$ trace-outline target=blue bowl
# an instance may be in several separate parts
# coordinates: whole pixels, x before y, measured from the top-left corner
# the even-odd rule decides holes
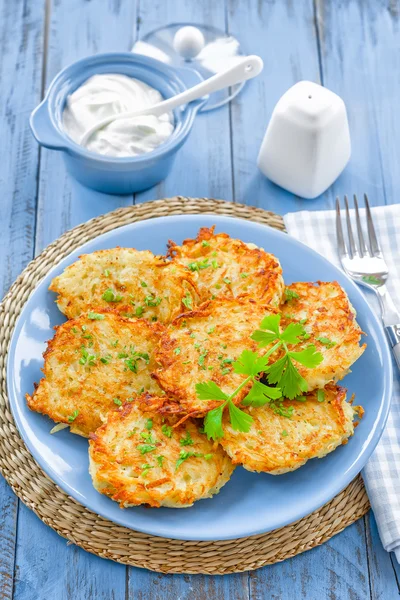
[[[183,68],[172,68],[157,60],[137,54],[127,52],[100,54],[82,59],[63,69],[53,80],[43,101],[31,114],[30,125],[34,136],[39,143],[48,148],[62,151],[68,171],[82,184],[98,191],[113,194],[127,194],[140,191],[151,187],[166,177],[171,169],[176,153],[187,139],[197,113],[206,101],[206,97],[191,102],[184,107],[174,111],[174,130],[168,140],[151,152],[135,157],[110,157],[91,152],[75,143],[63,130],[62,116],[67,97],[92,76],[98,74],[118,73],[139,79],[159,91],[165,99],[173,96],[202,81],[201,77],[194,71]]]

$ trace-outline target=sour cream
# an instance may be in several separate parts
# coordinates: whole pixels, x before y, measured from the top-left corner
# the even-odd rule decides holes
[[[118,74],[103,74],[93,76],[68,97],[63,114],[63,126],[66,133],[78,144],[87,130],[101,120],[110,116],[129,111],[138,110],[155,104],[163,100],[160,92],[143,82],[127,76]],[[86,149],[99,154],[117,157],[137,156],[151,151],[167,140],[174,130],[173,118],[172,114],[165,114],[158,117],[151,115],[116,120],[93,134],[86,144]]]

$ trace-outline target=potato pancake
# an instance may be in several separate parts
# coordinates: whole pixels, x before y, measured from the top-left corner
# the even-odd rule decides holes
[[[108,415],[107,422],[91,435],[89,447],[90,471],[95,489],[120,503],[121,508],[145,504],[155,507],[165,506],[175,508],[183,508],[191,506],[195,501],[214,496],[229,479],[235,467],[219,444],[208,441],[204,434],[199,433],[198,424],[188,419],[184,424],[176,426],[177,417],[163,417],[157,411],[166,398],[142,397],[132,403],[128,403]]]
[[[251,299],[232,299],[220,298],[206,302],[197,309],[175,319],[162,336],[158,347],[155,352],[155,360],[161,365],[153,374],[162,388],[179,403],[178,410],[185,414],[196,413],[200,415],[219,405],[221,402],[198,400],[195,387],[197,383],[213,380],[226,394],[231,394],[244,380],[246,376],[233,373],[232,364],[245,349],[259,351],[258,344],[249,338],[252,332],[259,327],[261,320],[273,310],[270,306],[261,304]],[[234,399],[235,403],[239,403],[249,390],[249,384]]]
[[[169,322],[179,314],[195,306],[198,301],[197,289],[191,273],[181,265],[172,263],[159,256],[155,256],[149,251],[138,251],[132,248],[117,248],[99,251],[83,255],[60,275],[53,279],[49,289],[58,294],[56,301],[60,310],[69,318],[74,318],[87,311],[99,308],[112,308],[124,317],[142,317],[152,321]]]
[[[309,390],[324,387],[328,382],[341,380],[348,373],[351,366],[362,354],[366,348],[366,344],[360,345],[362,332],[355,319],[356,313],[349,300],[346,293],[337,282],[327,282],[310,283],[298,282],[286,287],[286,301],[281,308],[283,318],[281,324],[283,328],[292,321],[302,321],[307,334],[302,344],[295,349],[300,349],[312,342],[325,359],[317,368],[310,369],[297,365],[301,374],[307,381]]]
[[[240,240],[231,238],[227,233],[214,234],[215,225],[210,228],[202,227],[196,239],[185,239],[181,247],[170,240],[168,255],[173,257],[174,261],[184,265],[197,276],[196,280],[202,299],[207,300],[212,297],[223,296],[232,298],[244,296],[249,296],[263,303],[278,306],[281,301],[284,288],[281,266],[277,258],[252,244],[247,244]]]
[[[354,431],[353,419],[358,409],[346,401],[346,390],[333,384],[322,390],[315,391],[304,396],[301,402],[285,400],[281,403],[270,406],[256,407],[242,407],[254,419],[248,434],[233,430],[226,413],[223,418],[224,436],[220,441],[235,465],[241,464],[248,471],[265,472],[277,475],[292,471],[304,465],[309,459],[323,457],[334,450],[341,444],[345,444]],[[281,414],[285,413],[293,415],[289,418]]]
[[[109,411],[128,399],[136,397],[146,391],[160,395],[160,389],[150,374],[155,366],[152,354],[163,328],[158,324],[152,324],[143,319],[128,320],[111,311],[90,312],[56,327],[55,337],[49,342],[44,357],[43,378],[32,395],[26,394],[27,404],[31,410],[45,414],[58,423],[68,424],[72,432],[86,437],[104,422]]]

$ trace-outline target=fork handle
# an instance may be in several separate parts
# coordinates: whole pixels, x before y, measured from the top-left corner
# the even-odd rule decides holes
[[[385,326],[385,328],[389,341],[391,345],[394,356],[399,370],[400,372],[400,324],[396,324],[398,325],[393,325]]]

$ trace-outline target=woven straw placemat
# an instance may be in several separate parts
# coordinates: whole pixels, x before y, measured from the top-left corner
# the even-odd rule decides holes
[[[14,283],[0,306],[0,329],[1,351],[0,361],[1,383],[0,416],[0,471],[20,499],[39,516],[41,520],[71,542],[96,555],[122,563],[165,573],[188,573],[223,574],[255,569],[290,557],[323,543],[365,514],[370,507],[360,475],[330,502],[310,515],[288,526],[268,533],[235,540],[208,542],[174,540],[143,534],[115,524],[88,510],[66,494],[48,478],[35,461],[25,446],[18,432],[10,411],[6,388],[6,365],[8,345],[17,319],[29,295],[50,268],[80,245],[100,234],[133,222],[167,215],[212,213],[244,218],[284,230],[283,218],[270,212],[248,206],[216,200],[175,197],[120,209],[94,219],[67,232],[48,247],[30,263]]]

